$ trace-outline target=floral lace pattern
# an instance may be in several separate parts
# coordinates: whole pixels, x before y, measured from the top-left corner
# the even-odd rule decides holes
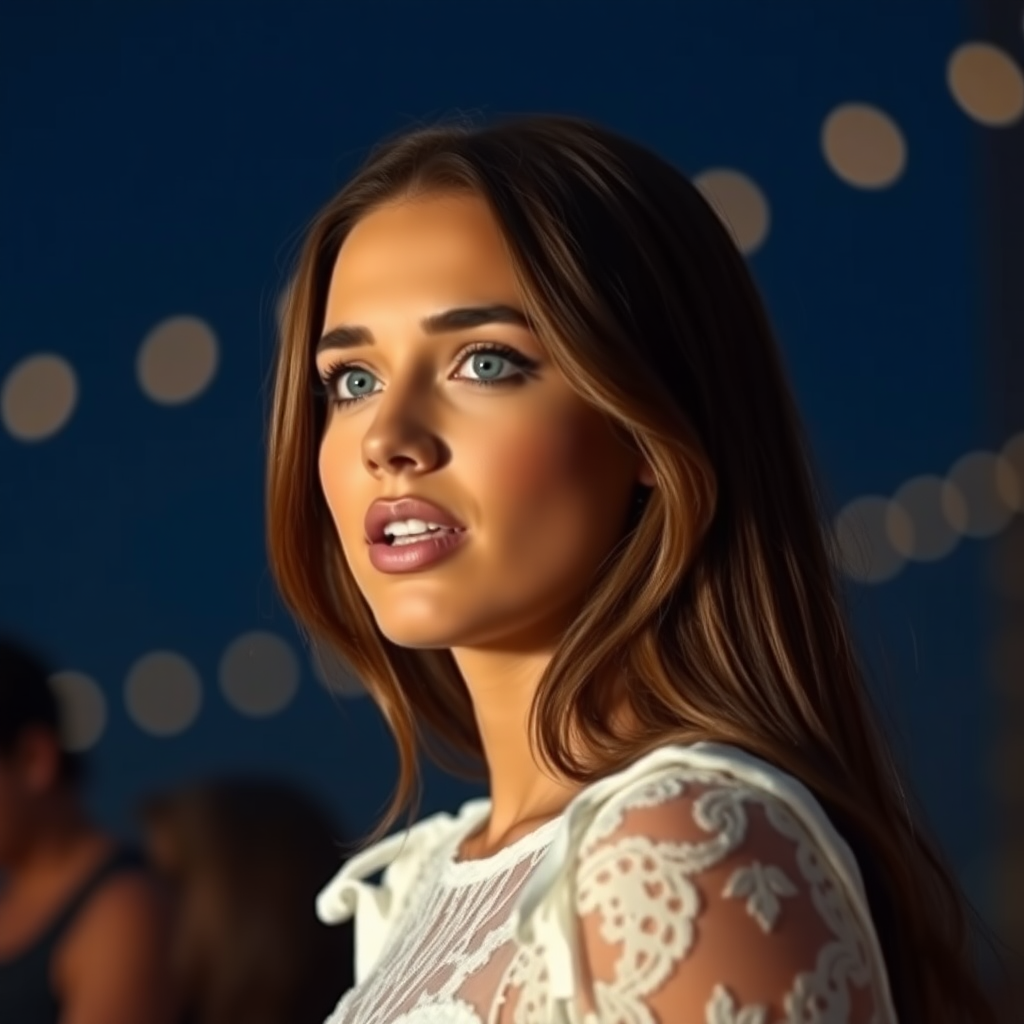
[[[592,981],[593,1020],[621,1024],[658,1024],[654,1003],[689,1009],[682,1017],[728,1024],[767,1024],[768,1020],[797,1024],[846,1024],[877,1019],[886,997],[873,989],[874,973],[865,933],[851,909],[849,900],[805,829],[777,798],[730,778],[691,777],[681,788],[678,772],[663,780],[660,801],[649,799],[650,785],[639,802],[626,795],[610,804],[581,846],[575,903],[590,939],[583,942],[588,960],[606,969]],[[731,960],[700,957],[700,932],[728,919]],[[817,919],[789,931],[784,949],[771,945],[795,907],[805,919],[813,907]],[[746,930],[724,904],[738,900],[749,923]],[[756,1001],[740,1004],[731,984],[759,995]],[[759,978],[744,978],[743,959],[758,963]]]
[[[621,775],[584,790],[561,817],[486,860],[459,862],[455,851],[484,811],[430,826],[434,847],[411,843],[405,864],[398,855],[371,899],[389,934],[374,938],[377,959],[340,1003],[327,1024],[667,1024],[679,1020],[720,1024],[896,1024],[884,968],[853,860],[809,794],[762,762],[746,772],[750,759],[719,746],[703,759],[686,748],[654,753]],[[408,879],[402,897],[389,903],[389,877]],[[342,869],[335,891],[363,884]],[[320,910],[326,919],[347,917],[353,906],[341,900],[345,910]]]

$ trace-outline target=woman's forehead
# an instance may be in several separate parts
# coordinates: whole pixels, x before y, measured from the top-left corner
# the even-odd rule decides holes
[[[332,270],[329,305],[362,296],[408,290],[458,287],[462,291],[490,291],[497,285],[515,288],[515,274],[501,230],[488,205],[477,196],[430,196],[394,203],[374,210],[354,225],[341,247]]]

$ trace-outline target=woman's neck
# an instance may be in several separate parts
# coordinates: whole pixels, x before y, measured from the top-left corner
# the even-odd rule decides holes
[[[488,768],[490,786],[491,812],[481,831],[464,843],[464,852],[472,856],[485,856],[496,851],[561,812],[581,787],[578,783],[554,777],[550,771],[542,768],[530,744],[529,713],[539,683],[551,657],[551,651],[529,653],[472,649],[452,652],[470,692]]]

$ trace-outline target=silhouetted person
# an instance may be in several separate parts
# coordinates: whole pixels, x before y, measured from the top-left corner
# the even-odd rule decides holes
[[[155,880],[147,875],[140,856],[122,848],[90,821],[82,806],[80,791],[82,762],[61,747],[58,701],[48,683],[47,669],[33,654],[13,642],[0,640],[0,1021],[4,1024],[159,1024],[171,1020],[166,979],[166,915]]]
[[[316,894],[342,863],[336,831],[318,806],[288,785],[251,779],[205,784],[158,796],[146,802],[142,810],[151,861],[161,870],[176,895],[172,962],[180,998],[190,1024],[321,1024],[353,981],[353,949],[351,927],[327,927],[316,918]]]

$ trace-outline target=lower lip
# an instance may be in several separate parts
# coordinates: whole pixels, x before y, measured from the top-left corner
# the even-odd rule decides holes
[[[414,572],[435,565],[452,555],[464,542],[467,530],[449,531],[427,536],[422,540],[414,543],[395,546],[384,543],[371,543],[368,548],[370,563],[379,571],[391,574]]]

